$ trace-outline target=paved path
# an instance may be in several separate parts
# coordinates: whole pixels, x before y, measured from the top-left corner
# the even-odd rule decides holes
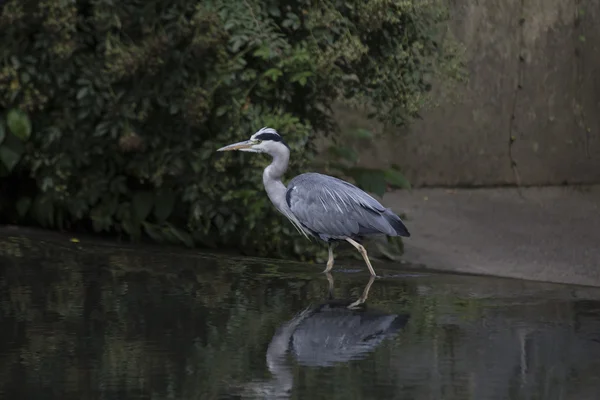
[[[522,189],[523,197],[519,196],[517,189],[416,189],[412,191],[399,191],[386,194],[383,202],[397,212],[407,214],[407,224],[413,236],[405,240],[405,260],[412,263],[421,264],[428,268],[457,272],[482,274],[553,282],[600,286],[600,186],[579,188],[567,187],[533,188]]]

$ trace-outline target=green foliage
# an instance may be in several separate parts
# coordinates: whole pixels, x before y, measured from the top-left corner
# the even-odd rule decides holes
[[[359,161],[360,147],[372,143],[375,137],[373,133],[366,129],[362,128],[357,128],[339,134],[339,140],[328,146],[326,150],[328,154],[326,161],[320,164],[326,171],[335,175],[341,175],[349,178],[355,182],[358,187],[382,197],[388,188],[411,189],[410,183],[402,173],[399,166],[393,165],[389,168],[384,169],[376,168],[366,168],[358,165]]]
[[[281,131],[295,154],[289,177],[305,170],[315,152],[314,137],[335,131],[329,107],[337,99],[369,104],[375,110],[372,116],[391,124],[404,124],[417,115],[436,74],[455,62],[454,52],[447,52],[439,31],[447,15],[436,1],[377,0],[271,1],[183,0],[116,1],[108,0],[11,0],[4,2],[0,19],[0,109],[11,110],[5,120],[11,136],[2,128],[0,191],[9,194],[0,205],[2,222],[31,223],[57,229],[87,229],[138,238],[144,235],[163,242],[239,247],[255,253],[305,253],[303,240],[272,208],[263,192],[259,170],[268,160],[243,154],[220,156],[214,149],[246,137],[262,126],[269,125]],[[387,181],[400,181],[388,175]]]

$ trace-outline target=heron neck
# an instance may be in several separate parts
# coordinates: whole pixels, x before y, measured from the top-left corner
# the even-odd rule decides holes
[[[264,169],[263,176],[263,182],[266,191],[270,199],[280,212],[284,212],[287,208],[287,204],[285,199],[286,193],[286,187],[282,182],[282,178],[287,169],[289,160],[289,152],[286,148],[284,152],[273,154],[273,160],[271,164]]]

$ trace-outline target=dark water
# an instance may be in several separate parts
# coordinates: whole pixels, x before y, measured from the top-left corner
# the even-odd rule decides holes
[[[329,296],[328,283],[319,266],[245,259],[232,259],[70,243],[66,240],[45,242],[5,237],[0,239],[0,398],[13,399],[197,399],[274,398],[309,399],[499,399],[600,399],[600,291],[593,289],[473,277],[417,274],[374,266],[385,277],[372,282],[366,303],[351,311],[345,306],[362,296],[369,281],[367,273],[334,270],[334,296]]]

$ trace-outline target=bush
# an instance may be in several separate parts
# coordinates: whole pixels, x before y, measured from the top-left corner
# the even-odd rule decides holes
[[[236,246],[259,254],[302,253],[307,243],[276,213],[263,192],[260,168],[270,160],[239,154],[220,156],[214,149],[247,137],[265,124],[280,130],[294,152],[289,177],[305,170],[315,151],[313,139],[318,135],[336,132],[329,106],[339,98],[372,105],[374,117],[392,124],[404,124],[417,115],[437,73],[456,59],[453,51],[447,51],[438,31],[446,17],[438,2],[413,0],[273,0],[269,1],[187,0],[13,0],[4,3],[1,18],[0,107],[32,125],[31,136],[15,140],[11,129],[7,129],[0,146],[2,204],[0,210],[4,222],[40,225],[58,229],[88,229],[137,238],[145,234],[156,240],[210,246]]]

